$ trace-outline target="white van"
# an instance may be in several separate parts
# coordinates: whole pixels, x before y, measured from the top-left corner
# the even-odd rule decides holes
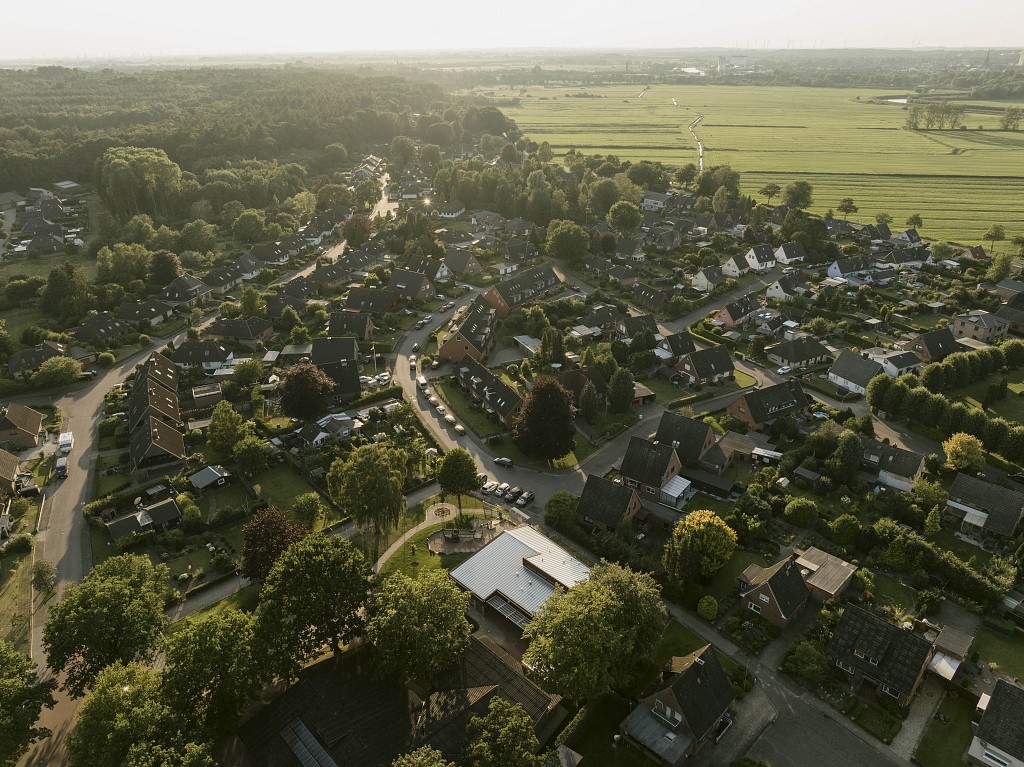
[[[418,376],[416,380],[417,386],[422,390],[426,390],[428,386],[427,379],[423,376]]]
[[[58,442],[61,453],[66,454],[70,453],[73,448],[74,440],[72,432],[65,432],[60,434]]]

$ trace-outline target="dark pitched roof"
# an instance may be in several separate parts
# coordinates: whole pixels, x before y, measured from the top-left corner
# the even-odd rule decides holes
[[[27,433],[33,436],[37,435],[42,423],[44,416],[40,413],[20,403],[11,403],[8,407],[0,424],[9,424],[13,428]]]
[[[179,459],[183,459],[186,453],[183,436],[177,429],[153,416],[139,425],[132,436],[129,447],[129,455],[133,469],[137,469],[147,458],[163,453]]]
[[[369,314],[361,312],[335,312],[330,315],[327,333],[327,337],[339,337],[349,335],[353,335],[358,338],[364,338],[372,321]]]
[[[1024,513],[1024,493],[998,486],[981,479],[964,474],[958,474],[949,492],[948,499],[970,507],[988,515],[983,529],[999,535],[1012,536],[1020,524],[1021,518]]]
[[[133,322],[137,322],[165,316],[174,309],[173,305],[167,302],[153,299],[144,302],[122,303],[118,310],[118,317],[122,320]]]
[[[346,308],[364,311],[375,314],[383,314],[392,310],[397,303],[397,294],[390,290],[365,287],[353,287],[347,294],[345,304]]]
[[[911,695],[916,681],[931,655],[933,645],[922,637],[894,625],[857,606],[847,605],[827,648],[828,657],[867,675],[901,695]]]
[[[671,293],[654,287],[644,283],[637,283],[634,287],[634,299],[646,305],[660,310],[668,303]]]
[[[681,356],[692,352],[696,350],[695,344],[691,335],[686,331],[681,331],[665,337],[664,342],[675,356]]]
[[[209,292],[209,287],[203,281],[187,273],[181,275],[170,282],[157,297],[162,300],[173,303],[187,301],[205,293]]]
[[[699,349],[687,355],[684,359],[689,360],[694,375],[699,379],[709,379],[734,370],[734,362],[729,350],[724,346],[714,346],[703,349]]]
[[[685,463],[697,462],[701,455],[701,451],[711,427],[707,424],[673,411],[667,410],[663,413],[654,438],[658,442],[673,447],[681,461]]]
[[[0,478],[10,485],[14,483],[16,479],[20,465],[20,461],[19,457],[5,450],[0,449]]]
[[[746,595],[758,587],[767,584],[775,597],[778,608],[784,619],[791,619],[807,600],[810,593],[805,583],[799,567],[791,556],[781,560],[770,567],[762,568],[749,579],[747,586],[741,588],[741,595]]]
[[[639,333],[643,331],[648,331],[655,335],[659,333],[657,323],[653,315],[649,314],[643,314],[639,315],[623,317],[619,322],[621,331],[628,337],[632,338]]]
[[[799,412],[808,407],[808,399],[800,384],[792,379],[782,383],[762,389],[751,391],[744,395],[754,423],[769,423],[778,418],[789,416]]]
[[[532,300],[547,289],[559,284],[560,280],[550,265],[543,264],[516,273],[512,278],[496,284],[493,288],[501,297],[509,308],[514,308],[522,305]]]
[[[620,473],[624,477],[635,480],[642,484],[661,488],[667,466],[675,453],[670,444],[652,442],[637,436],[632,436],[621,462]]]
[[[104,342],[132,331],[131,327],[108,311],[104,311],[84,319],[79,326],[72,331],[73,335],[81,342]]]
[[[958,343],[949,327],[934,329],[923,334],[914,342],[922,344],[927,351],[931,360],[940,360],[952,353],[962,351],[962,347]]]
[[[700,739],[705,736],[735,699],[735,692],[713,648],[708,644],[687,656],[672,658],[671,668],[677,672],[669,686],[691,731]]]
[[[802,336],[765,348],[765,354],[777,356],[786,361],[800,365],[823,356],[831,357],[829,350],[815,338],[808,336]]]
[[[167,388],[152,378],[148,378],[134,386],[128,400],[128,427],[133,430],[146,416],[155,415],[166,421],[177,423],[181,422],[178,397],[175,391]]]
[[[182,344],[172,351],[167,353],[166,357],[180,365],[200,365],[204,363],[220,362],[222,363],[232,356],[232,352],[228,348],[216,341],[210,340],[204,340],[186,339]]]
[[[756,292],[752,292],[733,301],[726,305],[723,310],[734,320],[738,320],[748,315],[760,307],[760,298]]]
[[[702,274],[707,281],[712,284],[718,284],[723,282],[726,278],[720,266],[708,266],[701,269],[697,274]]]
[[[396,292],[404,298],[410,300],[418,298],[425,285],[429,284],[429,280],[426,274],[397,268],[392,271],[388,284],[388,290]]]
[[[240,268],[232,264],[219,267],[212,270],[203,277],[203,282],[211,288],[217,288],[233,284],[237,284],[242,278],[243,273]]]
[[[774,252],[770,246],[766,244],[758,244],[748,250],[747,255],[752,255],[758,264],[767,264],[775,261],[775,257]]]
[[[358,358],[358,352],[356,340],[351,337],[339,337],[321,338],[312,339],[311,362],[318,366],[343,360],[355,362]]]
[[[1024,760],[1024,689],[999,678],[994,688],[987,707],[978,724],[975,736],[1018,760]]]
[[[495,327],[496,321],[496,312],[487,301],[479,294],[469,305],[465,313],[454,321],[449,331],[442,339],[442,344],[455,334],[459,334],[475,348],[477,352],[482,353],[486,350]]]
[[[176,391],[178,380],[178,370],[173,361],[163,354],[155,351],[150,357],[138,366],[138,372],[132,386],[142,386],[148,378],[156,381],[171,391]]]
[[[472,263],[476,258],[470,251],[457,248],[453,248],[448,251],[444,258],[444,262],[451,272],[461,275]]]
[[[617,527],[623,520],[630,504],[636,494],[634,490],[624,485],[603,478],[595,474],[588,476],[577,506],[577,513],[603,523],[611,528]]]
[[[783,255],[789,260],[796,259],[802,259],[806,258],[806,253],[802,243],[795,241],[782,244],[778,250],[781,250]]]
[[[409,271],[425,274],[430,281],[435,281],[440,270],[445,264],[445,259],[434,259],[429,257],[414,254],[409,256],[407,260],[407,267]]]
[[[456,373],[463,385],[472,392],[477,399],[483,402],[497,413],[504,419],[513,413],[522,403],[522,397],[507,384],[483,365],[467,355],[458,365]]]
[[[250,340],[258,338],[273,327],[272,321],[259,317],[250,317],[245,319],[234,319],[220,318],[209,327],[206,332],[209,335],[225,336],[242,340]]]
[[[861,386],[865,388],[870,380],[884,371],[881,364],[846,349],[842,349],[828,371],[843,379]]]
[[[283,294],[276,295],[266,298],[266,309],[268,317],[275,318],[280,318],[285,308],[290,307],[301,315],[306,307],[306,302],[296,297]]]
[[[906,450],[889,444],[885,444],[868,438],[863,439],[865,447],[864,460],[880,471],[885,471],[900,477],[915,477],[921,469],[924,461],[922,454]]]

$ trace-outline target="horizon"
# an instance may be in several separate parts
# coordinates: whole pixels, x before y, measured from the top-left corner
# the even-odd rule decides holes
[[[902,2],[896,7],[882,0],[866,0],[858,9],[857,18],[882,20],[848,29],[826,24],[812,0],[793,0],[785,12],[752,0],[739,0],[727,8],[701,8],[698,27],[691,8],[661,0],[646,5],[633,25],[610,0],[598,0],[583,16],[570,7],[527,0],[512,15],[496,0],[450,0],[443,9],[406,0],[394,0],[384,21],[376,7],[342,8],[317,0],[294,3],[285,17],[268,2],[251,3],[242,16],[233,8],[182,0],[171,15],[118,0],[104,0],[92,5],[56,0],[42,21],[33,7],[20,3],[7,10],[3,62],[49,62],[87,60],[149,60],[224,57],[412,55],[574,51],[748,50],[753,51],[1024,49],[1024,4],[1014,0],[984,0],[965,13],[952,3]],[[148,27],[161,30],[157,40],[143,31]]]

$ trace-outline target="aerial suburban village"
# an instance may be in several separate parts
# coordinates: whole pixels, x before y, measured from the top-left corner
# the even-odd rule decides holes
[[[974,239],[930,238],[928,213],[899,203],[860,217],[856,192],[825,200],[814,177],[755,178],[698,147],[679,164],[553,145],[519,126],[504,102],[412,80],[289,68],[115,74],[112,70],[0,70],[0,92],[20,107],[0,122],[0,152],[12,157],[0,196],[0,487],[0,647],[3,765],[525,767],[680,765],[1024,765],[1024,324],[1024,228],[973,220]],[[134,98],[180,99],[182,125],[110,132],[98,151],[85,127],[73,141],[39,129],[32,148],[6,145],[22,112],[61,98],[53,83],[107,106]],[[951,135],[964,112],[906,100],[891,109],[899,131]],[[679,106],[688,91],[639,79],[614,92]],[[221,132],[234,107],[204,106],[207,90],[256,114],[248,134]],[[752,63],[733,56],[715,76],[741,78]],[[297,117],[277,96],[278,88],[315,107]],[[1015,137],[1021,109],[1009,107],[1005,135]]]

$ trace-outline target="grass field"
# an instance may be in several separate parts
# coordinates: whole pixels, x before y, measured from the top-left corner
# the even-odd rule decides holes
[[[414,579],[425,572],[441,569],[448,571],[467,559],[472,554],[468,553],[457,553],[437,555],[430,554],[427,547],[427,538],[443,528],[445,523],[441,523],[427,528],[408,539],[402,550],[394,555],[387,561],[382,569],[383,574],[398,572]],[[414,546],[415,555],[411,554]]]
[[[1024,191],[1024,132],[999,132],[997,115],[973,110],[968,103],[964,122],[971,130],[904,131],[905,112],[901,106],[867,102],[883,94],[876,90],[811,88],[654,85],[639,99],[637,85],[587,88],[600,98],[567,98],[581,89],[536,88],[524,93],[520,107],[502,107],[533,141],[549,141],[558,156],[573,148],[588,153],[611,153],[628,160],[658,160],[675,166],[697,161],[697,147],[686,127],[700,114],[704,119],[694,128],[704,145],[704,166],[728,163],[741,172],[743,192],[753,195],[767,182],[785,184],[803,178],[815,185],[814,211],[820,213],[851,196],[860,209],[850,220],[871,221],[880,210],[893,214],[897,225],[914,212],[924,219],[924,236],[976,244],[991,223],[1003,223],[1009,236],[1024,231],[1024,210],[1018,205]]]
[[[21,653],[28,654],[30,615],[31,606],[30,601],[31,555],[22,555],[8,554],[0,558],[0,627],[0,639],[10,642]]]
[[[1019,678],[1024,678],[1024,632],[1018,629],[1011,637],[1004,636],[984,627],[979,632],[973,648],[978,652],[980,660],[985,663],[995,662],[1003,673]]]
[[[952,697],[955,693],[946,696],[939,708],[939,713],[949,717],[949,721],[944,723],[936,719],[931,720],[915,752],[915,762],[925,767],[958,767],[963,764],[962,756],[972,740],[971,722],[974,712],[974,705],[959,697]]]

